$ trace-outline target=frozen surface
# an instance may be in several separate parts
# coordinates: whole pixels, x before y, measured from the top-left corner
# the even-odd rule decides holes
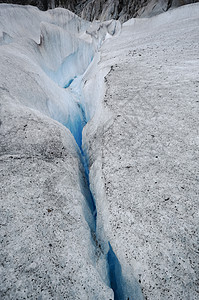
[[[89,141],[90,161],[90,170],[93,186],[97,199],[99,215],[101,210],[105,230],[114,251],[119,258],[126,281],[131,280],[131,271],[140,282],[143,291],[144,297],[148,299],[198,299],[198,253],[197,249],[198,237],[198,195],[199,191],[198,178],[198,171],[199,167],[198,158],[199,68],[199,5],[195,4],[173,10],[150,19],[133,19],[124,24],[120,37],[107,40],[101,50],[101,69],[111,66],[111,71],[106,77],[106,93],[104,99],[104,106],[113,114],[110,119],[96,130],[94,119],[87,130],[86,135]],[[103,211],[104,206],[109,213]],[[103,178],[101,183],[98,178]]]
[[[56,9],[44,13],[35,8],[0,4],[0,92],[1,110],[0,114],[1,144],[0,156],[1,170],[0,174],[1,188],[1,268],[0,295],[2,299],[101,299],[142,300],[141,285],[144,297],[150,299],[197,299],[197,244],[198,212],[198,79],[199,61],[198,52],[199,5],[192,5],[166,13],[150,19],[131,20],[124,24],[120,35],[121,24],[114,21],[88,23],[64,9]]]

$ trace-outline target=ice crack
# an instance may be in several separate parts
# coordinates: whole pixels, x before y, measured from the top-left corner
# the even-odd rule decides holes
[[[87,204],[92,216],[92,222],[89,221],[89,218],[85,217],[87,221],[90,228],[91,234],[95,247],[99,248],[100,243],[98,242],[97,233],[97,212],[96,203],[94,197],[90,188],[90,184],[89,169],[88,162],[89,160],[82,148],[82,132],[84,127],[87,123],[86,114],[82,104],[78,103],[78,108],[79,118],[75,118],[82,121],[79,123],[71,125],[67,128],[79,128],[79,132],[73,133],[73,129],[71,131],[79,147],[80,151],[79,150],[80,156],[80,160],[83,167],[84,186],[83,191]],[[110,288],[112,288],[114,293],[114,300],[122,300],[124,299],[122,283],[123,283],[122,273],[122,269],[119,261],[116,255],[113,250],[111,245],[109,241],[105,241],[103,242],[108,243],[109,249],[107,254],[105,254],[105,258],[107,262],[108,274],[109,278],[108,279],[110,284]],[[96,249],[96,253],[100,252]],[[72,83],[73,79],[71,82]]]

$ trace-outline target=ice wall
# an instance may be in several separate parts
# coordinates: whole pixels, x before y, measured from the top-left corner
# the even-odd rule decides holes
[[[93,24],[84,21],[77,17],[71,12],[61,9],[57,9],[44,13],[33,7],[27,7],[0,5],[0,16],[1,46],[1,58],[2,73],[9,73],[10,81],[5,77],[2,76],[2,84],[19,99],[21,103],[30,107],[38,110],[58,121],[65,124],[76,118],[75,112],[77,108],[77,103],[79,100],[70,89],[63,89],[63,87],[68,87],[75,78],[82,75],[92,60],[96,51],[107,34],[112,34],[119,30],[118,23],[114,21],[102,24],[97,22]],[[31,87],[32,91],[27,99],[26,87],[27,83]],[[3,60],[7,57],[11,63],[9,65]],[[21,89],[17,88],[20,83]],[[20,69],[20,79],[18,74]],[[12,79],[15,83],[11,84]]]

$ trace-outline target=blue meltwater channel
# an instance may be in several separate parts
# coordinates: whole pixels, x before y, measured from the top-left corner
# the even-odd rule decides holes
[[[82,164],[84,174],[83,174],[85,185],[83,193],[87,203],[89,209],[92,216],[92,222],[88,222],[91,231],[91,235],[95,245],[99,244],[97,240],[97,212],[96,203],[90,188],[89,167],[89,159],[83,150],[82,145],[82,132],[84,127],[88,121],[86,117],[85,111],[82,105],[78,101],[77,105],[77,109],[78,113],[76,119],[75,117],[75,122],[68,121],[67,124],[64,124],[72,133],[80,150],[80,160]],[[109,250],[105,257],[107,262],[108,273],[109,279],[108,277],[110,287],[114,291],[114,300],[122,300],[126,299],[123,294],[123,279],[121,266],[118,259],[115,254],[109,242],[108,241]]]

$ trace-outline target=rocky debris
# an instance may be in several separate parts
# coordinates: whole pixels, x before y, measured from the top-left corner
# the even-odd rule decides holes
[[[192,3],[198,2],[198,0],[115,0],[72,0],[74,1],[66,0],[5,0],[0,0],[0,3],[9,3],[25,5],[30,5],[37,6],[39,9],[44,10],[60,7],[66,8],[70,10],[76,14],[90,21],[97,19],[102,20],[119,19],[122,23],[133,17],[153,15],[163,12],[169,9],[171,6],[176,7],[187,4]]]

